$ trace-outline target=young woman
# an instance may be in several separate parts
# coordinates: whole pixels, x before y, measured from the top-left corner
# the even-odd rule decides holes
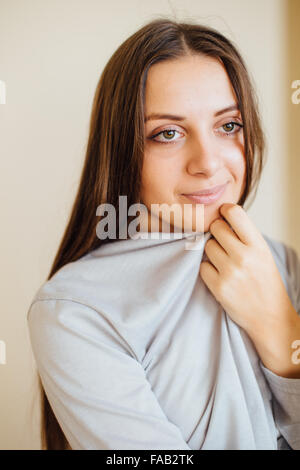
[[[296,349],[300,335],[300,262],[294,249],[259,233],[242,206],[256,190],[264,162],[264,141],[254,91],[242,58],[234,45],[217,31],[200,25],[157,19],[145,25],[122,44],[108,62],[101,76],[94,99],[86,157],[78,192],[67,227],[47,281],[40,287],[29,308],[28,321],[32,346],[37,364],[42,395],[42,433],[44,449],[300,449],[300,368]],[[143,234],[161,234],[168,220],[154,204],[174,206],[169,237],[129,237],[133,213],[119,207],[120,196],[126,196],[127,208],[141,203],[147,210],[142,218]],[[97,208],[106,203],[105,209],[114,208],[117,227],[125,228],[125,236],[100,237],[98,223],[104,221],[104,213]],[[191,232],[203,235],[196,249],[185,248]],[[197,220],[199,206],[203,216],[200,229]],[[186,204],[192,209],[187,217],[182,210]],[[159,229],[153,231],[152,220],[159,221]]]

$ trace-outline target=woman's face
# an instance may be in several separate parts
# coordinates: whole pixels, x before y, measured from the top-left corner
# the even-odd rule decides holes
[[[215,59],[201,55],[196,55],[155,64],[149,69],[145,93],[145,149],[142,177],[141,201],[147,207],[150,219],[151,204],[166,204],[173,207],[177,215],[170,219],[171,225],[181,228],[184,223],[184,231],[202,231],[207,232],[211,223],[220,216],[217,209],[224,203],[238,203],[244,189],[246,167],[245,163],[243,129],[237,124],[242,124],[241,115],[238,109],[225,110],[237,105],[232,85],[222,64]],[[209,203],[189,198],[184,195],[226,184],[223,194],[216,200]],[[184,204],[189,205],[192,212],[184,212]],[[154,216],[158,214],[156,208],[152,209]],[[167,220],[163,212],[160,219]],[[159,117],[158,115],[174,115],[167,117]]]

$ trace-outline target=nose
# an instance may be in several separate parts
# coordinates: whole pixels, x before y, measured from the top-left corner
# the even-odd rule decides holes
[[[207,130],[198,128],[194,133],[190,140],[190,144],[187,149],[187,165],[186,167],[187,171],[190,175],[201,174],[210,177],[219,171],[222,165],[222,160],[220,150],[216,143],[214,135]]]

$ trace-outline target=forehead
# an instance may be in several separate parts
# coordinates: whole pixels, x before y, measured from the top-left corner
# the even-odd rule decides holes
[[[194,56],[160,62],[150,67],[147,78],[145,93],[145,107],[147,113],[156,112],[168,112],[173,111],[178,113],[183,111],[190,112],[213,111],[236,101],[235,95],[229,78],[223,65],[219,60],[199,54]]]

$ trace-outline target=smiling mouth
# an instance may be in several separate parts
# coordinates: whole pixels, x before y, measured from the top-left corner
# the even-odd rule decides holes
[[[203,196],[215,194],[225,187],[227,185],[227,181],[226,183],[221,185],[215,186],[211,188],[206,189],[197,191],[190,193],[185,193],[182,195],[187,196]]]
[[[227,186],[228,182],[225,183],[225,184],[214,187],[207,190],[198,191],[191,193],[185,194],[181,195],[196,203],[201,204],[209,204],[214,202],[218,200],[224,192]]]

